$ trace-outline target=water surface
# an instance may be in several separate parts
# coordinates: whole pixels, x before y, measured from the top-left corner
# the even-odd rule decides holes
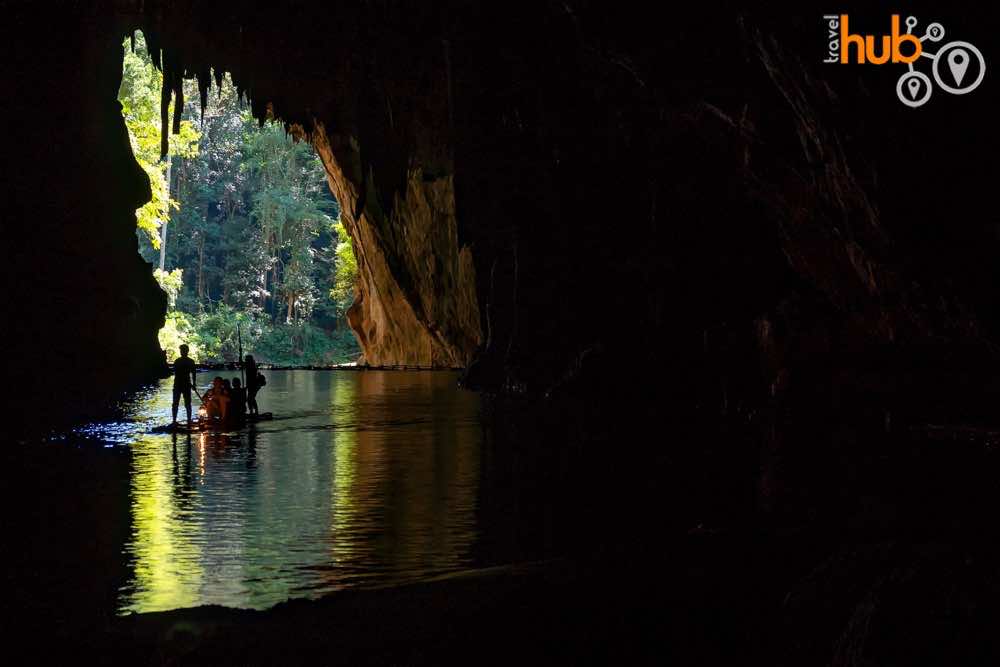
[[[275,413],[275,419],[228,433],[177,435],[149,433],[152,427],[170,420],[170,380],[136,397],[122,423],[90,425],[85,432],[130,448],[130,532],[124,548],[129,575],[119,594],[119,613],[155,611],[209,604],[263,609],[290,598],[313,597],[344,588],[396,583],[494,562],[502,556],[483,552],[484,532],[480,513],[482,440],[479,396],[455,388],[456,375],[446,372],[352,372],[272,371],[258,399],[262,410]]]

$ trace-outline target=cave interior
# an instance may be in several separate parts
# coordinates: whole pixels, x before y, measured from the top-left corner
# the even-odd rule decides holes
[[[349,317],[368,363],[462,367],[461,385],[491,397],[501,438],[521,442],[520,420],[531,414],[534,445],[574,459],[567,487],[581,508],[569,529],[582,544],[588,526],[615,514],[591,490],[609,484],[610,505],[637,507],[598,551],[688,578],[704,552],[706,606],[736,607],[741,596],[775,597],[775,624],[762,651],[789,664],[864,664],[859,656],[949,656],[996,643],[985,629],[997,606],[992,445],[955,436],[998,428],[998,333],[1000,329],[1000,226],[992,204],[997,150],[996,83],[989,75],[974,96],[938,96],[919,111],[900,105],[893,92],[899,68],[823,65],[825,30],[819,9],[739,8],[723,1],[687,6],[658,21],[644,3],[288,2],[261,12],[237,2],[119,0],[6,9],[8,140],[4,213],[8,374],[16,414],[35,415],[56,377],[69,420],[165,371],[157,339],[167,302],[136,251],[134,211],[151,193],[133,157],[117,100],[123,37],[139,28],[161,60],[166,96],[178,95],[182,76],[211,91],[210,70],[230,72],[258,118],[281,119],[292,135],[316,146],[356,246],[362,275]],[[955,38],[988,45],[995,9],[980,5],[962,14],[922,1],[911,10],[923,20],[944,14]],[[882,3],[847,3],[862,31],[883,27]],[[768,543],[738,566],[721,554],[748,541]],[[685,556],[667,555],[669,540],[716,540]],[[770,573],[771,592],[751,591],[751,560]],[[849,644],[862,625],[870,641],[859,648]]]

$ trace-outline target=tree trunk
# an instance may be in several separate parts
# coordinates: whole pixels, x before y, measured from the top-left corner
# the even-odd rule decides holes
[[[293,323],[293,318],[295,299],[295,295],[290,293],[287,298],[287,310],[286,323]]]
[[[272,294],[270,314],[273,321],[276,317],[277,313],[277,294],[280,289],[279,274],[279,262],[278,257],[275,257],[273,272],[271,294]]]
[[[266,312],[266,307],[267,279],[267,271],[265,270],[261,277],[261,288],[259,296],[259,304],[262,312]]]
[[[167,243],[167,234],[168,216],[160,221],[161,227],[159,269],[165,271],[165,263]],[[167,158],[166,176],[167,190],[167,199],[170,199],[171,185],[172,159],[169,155]],[[169,205],[167,210],[169,211]]]
[[[162,219],[161,224],[159,266],[159,270],[164,271],[165,269],[165,262],[167,238],[167,221]]]
[[[199,254],[198,267],[197,290],[200,305],[202,303],[204,296],[204,281],[203,276],[204,254],[204,232],[199,235]]]

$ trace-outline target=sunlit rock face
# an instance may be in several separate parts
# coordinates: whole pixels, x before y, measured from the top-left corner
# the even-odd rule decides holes
[[[356,142],[342,136],[329,137],[325,126],[317,125],[311,139],[326,168],[331,189],[342,204],[345,226],[353,240],[360,273],[354,303],[346,315],[364,351],[361,362],[373,365],[413,365],[443,367],[465,367],[480,343],[480,323],[475,290],[475,274],[470,247],[458,243],[453,177],[447,173],[432,175],[417,167],[407,171],[404,191],[395,193],[388,210],[373,204],[379,195],[370,183],[369,206],[360,206],[358,186],[346,174],[357,171],[360,161]]]

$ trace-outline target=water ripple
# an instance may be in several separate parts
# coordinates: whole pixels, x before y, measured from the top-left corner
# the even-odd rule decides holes
[[[119,612],[143,612],[210,604],[263,609],[293,597],[310,597],[341,589],[410,580],[482,564],[474,554],[480,535],[479,502],[481,429],[478,396],[457,390],[453,373],[320,373],[304,371],[273,371],[259,400],[264,410],[275,412],[275,419],[228,433],[165,435],[150,432],[170,419],[170,381],[137,396],[124,409],[126,419],[84,426],[75,435],[128,446],[131,454],[131,532],[124,549],[131,575],[120,591]]]

